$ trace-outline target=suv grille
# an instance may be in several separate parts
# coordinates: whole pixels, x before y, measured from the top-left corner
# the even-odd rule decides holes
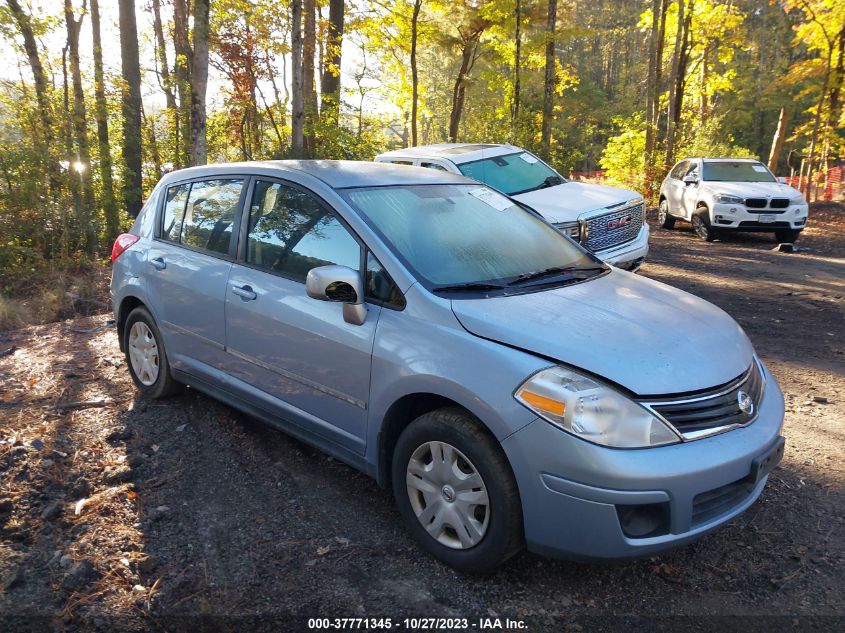
[[[772,198],[770,201],[770,208],[775,209],[786,209],[789,205],[789,199],[783,198]]]
[[[640,203],[585,220],[587,237],[584,245],[593,251],[600,251],[626,243],[636,238],[644,222],[644,203]]]
[[[685,439],[690,440],[725,431],[735,427],[749,424],[756,418],[764,389],[765,381],[757,361],[741,376],[729,383],[695,395],[674,400],[644,401],[642,403],[669,422]],[[746,398],[750,398],[750,407]]]
[[[756,208],[761,209],[767,207],[767,200],[764,198],[746,198],[745,203],[746,207],[751,208]]]

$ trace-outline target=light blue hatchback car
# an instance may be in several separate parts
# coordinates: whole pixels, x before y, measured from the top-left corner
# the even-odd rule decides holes
[[[313,444],[392,487],[400,514],[419,544],[443,562],[465,571],[489,570],[522,549],[568,558],[611,559],[650,554],[691,541],[744,511],[756,500],[783,453],[783,394],[738,325],[718,307],[676,289],[606,265],[527,208],[475,181],[440,171],[364,162],[282,161],[203,166],[170,173],[157,185],[131,231],[116,240],[111,292],[120,342],[134,382],[143,395],[157,399],[186,384]]]

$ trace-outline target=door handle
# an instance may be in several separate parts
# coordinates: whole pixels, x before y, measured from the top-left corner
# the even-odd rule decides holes
[[[257,295],[252,289],[250,285],[246,285],[242,287],[236,286],[232,288],[232,292],[246,301],[251,301],[257,299]]]
[[[156,269],[160,271],[166,269],[166,263],[162,257],[158,257],[149,261]]]

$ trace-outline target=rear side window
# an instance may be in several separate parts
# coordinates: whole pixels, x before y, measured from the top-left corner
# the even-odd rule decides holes
[[[445,167],[437,163],[431,162],[421,162],[419,166],[426,168],[443,171],[448,171]]]
[[[166,197],[162,222],[161,237],[166,240],[178,243],[187,200],[190,189],[189,183],[168,188]]]
[[[186,245],[222,254],[228,253],[232,232],[232,226],[234,222],[243,185],[243,180],[221,180],[196,181],[192,184],[185,213],[182,229],[181,242]]]
[[[299,189],[284,184],[258,180],[256,182],[250,207],[246,259],[248,263],[298,281],[304,281],[309,270],[316,267],[334,264],[346,266],[359,271],[361,254],[360,245],[331,210],[315,197]]]

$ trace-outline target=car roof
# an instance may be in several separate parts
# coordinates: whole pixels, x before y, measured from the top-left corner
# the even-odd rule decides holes
[[[320,180],[333,189],[377,186],[431,184],[477,184],[475,181],[456,174],[419,167],[386,164],[367,161],[331,160],[270,160],[213,164],[187,168],[171,172],[162,178],[161,183],[166,184],[183,180],[206,177],[222,177],[232,175],[259,175],[283,177],[286,173],[297,172],[307,174]]]
[[[380,154],[377,158],[393,158],[397,159],[408,158],[412,159],[419,158],[446,158],[456,164],[466,163],[485,158],[508,154],[523,150],[518,147],[508,144],[449,143],[442,143],[398,149]]]
[[[761,161],[757,159],[751,158],[721,158],[699,157],[691,157],[684,160],[700,160],[708,162],[729,162],[733,163],[738,162],[761,163]]]

